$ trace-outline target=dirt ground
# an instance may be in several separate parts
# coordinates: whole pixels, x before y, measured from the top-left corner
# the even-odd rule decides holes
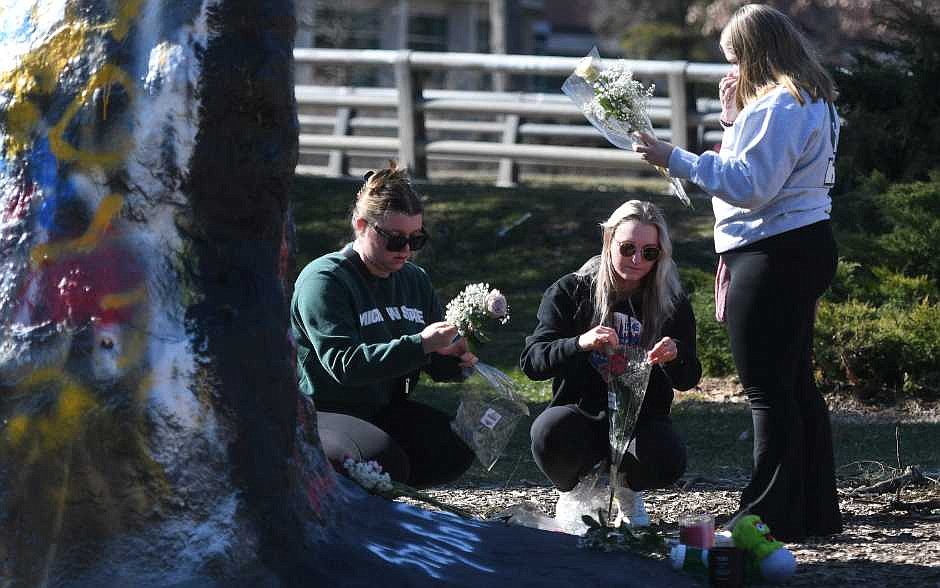
[[[849,484],[842,484],[839,490],[845,530],[837,536],[786,545],[797,558],[798,570],[787,586],[884,586],[940,588],[940,487],[936,473],[926,472],[920,483],[907,485],[899,492],[859,493]],[[740,488],[746,483],[746,479],[719,479],[685,478],[672,488],[645,493],[646,506],[651,518],[665,524],[668,530],[677,527],[677,518],[682,514],[696,512],[717,513],[719,524],[725,521],[736,508]],[[461,507],[483,519],[522,501],[534,501],[547,515],[553,515],[558,492],[550,487],[525,480],[510,487],[482,487],[458,486],[434,490],[429,493],[443,502]],[[940,406],[910,404],[890,409],[874,409],[845,398],[828,398],[834,419],[849,419],[864,422],[882,418],[892,423],[901,415],[907,423],[914,420],[936,422],[940,419]],[[703,381],[702,394],[715,401],[742,401],[733,381]]]

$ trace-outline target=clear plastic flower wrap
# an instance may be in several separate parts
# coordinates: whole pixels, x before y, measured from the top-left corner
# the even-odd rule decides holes
[[[510,440],[520,419],[529,415],[529,408],[518,396],[513,380],[499,370],[479,361],[473,368],[473,374],[462,384],[461,399],[455,418],[451,421],[451,428],[473,451],[484,468],[490,470],[502,454]]]
[[[654,86],[644,87],[642,83],[633,78],[633,73],[620,61],[606,62],[601,59],[595,46],[580,62],[574,71],[563,84],[562,90],[578,107],[590,123],[603,134],[608,141],[619,148],[633,151],[634,133],[641,132],[655,133],[647,111],[649,100],[653,95]],[[688,207],[692,206],[681,181],[670,176],[667,169],[656,166],[661,175],[668,180],[676,196]]]
[[[610,358],[610,375],[608,383],[608,400],[609,440],[611,452],[611,480],[619,480],[619,467],[634,432],[649,380],[652,366],[647,360],[647,351],[643,346],[628,345],[618,348]],[[616,485],[612,483],[610,497],[611,508],[613,502]],[[609,507],[608,512],[614,510]]]

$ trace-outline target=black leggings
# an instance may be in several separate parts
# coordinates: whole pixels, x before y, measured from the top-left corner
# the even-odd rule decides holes
[[[456,480],[472,465],[475,453],[450,430],[450,416],[429,406],[407,400],[400,400],[386,407],[368,422],[359,418],[345,414],[317,411],[317,423],[324,452],[336,471],[346,474],[341,462],[347,457],[364,461],[376,460],[393,480],[418,488],[426,488]]]
[[[568,491],[601,460],[609,460],[610,454],[606,416],[590,417],[573,404],[549,407],[536,418],[531,428],[532,454],[538,466],[559,490]],[[635,434],[621,463],[621,468],[628,485],[636,491],[669,486],[684,473],[686,465],[686,450],[684,442],[674,429],[668,416],[652,419],[643,419],[638,422]]]
[[[741,505],[745,506],[764,492],[779,465],[779,474],[768,495],[751,510],[767,523],[776,538],[791,541],[814,535],[827,535],[841,531],[841,518],[835,484],[833,449],[828,409],[814,382],[812,367],[812,344],[816,302],[832,282],[837,262],[837,251],[829,222],[825,221],[776,236],[722,254],[730,273],[726,315],[732,353],[742,386],[749,400],[754,429],[753,468],[751,481],[742,492]]]

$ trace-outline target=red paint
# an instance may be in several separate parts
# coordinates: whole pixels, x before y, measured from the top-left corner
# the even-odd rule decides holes
[[[145,285],[144,273],[130,253],[118,243],[112,240],[87,253],[70,255],[47,264],[31,276],[26,286],[27,295],[23,297],[31,324],[48,321],[76,326],[86,324],[91,321],[108,324],[129,322],[137,312],[140,303],[134,299],[134,291],[141,292]],[[111,303],[106,299],[111,296]]]
[[[34,185],[31,181],[20,185],[18,190],[9,200],[2,214],[2,221],[7,222],[16,219],[20,219],[24,217],[28,211],[34,191]]]

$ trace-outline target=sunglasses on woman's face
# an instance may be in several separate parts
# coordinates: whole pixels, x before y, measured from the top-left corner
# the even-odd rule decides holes
[[[407,244],[412,251],[418,251],[427,243],[429,236],[427,232],[422,228],[417,232],[409,236],[389,232],[374,224],[372,226],[375,231],[386,240],[386,250],[396,252],[403,250]]]
[[[657,246],[649,245],[644,247],[640,250],[642,259],[648,262],[654,262],[661,256],[661,249]],[[628,258],[632,258],[635,254],[637,250],[637,246],[633,243],[625,241],[623,242],[618,242],[620,254],[624,257]]]

